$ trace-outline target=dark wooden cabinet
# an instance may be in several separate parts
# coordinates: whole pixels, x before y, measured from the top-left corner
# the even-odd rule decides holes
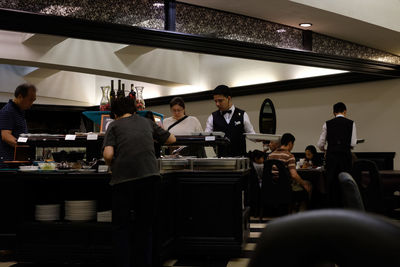
[[[17,242],[17,261],[33,263],[82,263],[111,264],[112,258],[111,235],[111,223],[85,222],[73,222],[64,220],[64,200],[96,200],[98,212],[111,209],[111,186],[109,185],[110,175],[97,173],[63,172],[54,171],[48,172],[0,172],[3,191],[8,191],[13,198],[4,205],[0,206],[2,214],[7,213],[2,222],[1,241],[5,242],[8,235],[10,243]],[[190,171],[164,173],[158,183],[158,192],[156,222],[154,233],[154,249],[155,261],[161,262],[173,255],[238,256],[241,251],[242,245],[249,233],[248,215],[243,208],[243,181],[248,171]],[[35,220],[35,208],[36,204],[61,204],[60,221],[40,222]],[[6,246],[11,247],[9,242]]]

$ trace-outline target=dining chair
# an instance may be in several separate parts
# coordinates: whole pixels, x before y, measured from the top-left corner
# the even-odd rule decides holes
[[[383,190],[381,178],[376,163],[372,161],[363,159],[360,159],[355,161],[353,165],[352,176],[356,182],[358,186],[363,202],[364,206],[367,211],[378,213],[384,213],[383,198]],[[365,175],[364,172],[368,172],[368,175]]]
[[[271,159],[264,162],[264,168],[262,180],[260,202],[260,220],[262,220],[264,213],[264,209],[267,208],[278,214],[275,215],[285,215],[289,213],[292,200],[291,180],[289,172],[282,161],[278,160],[273,160]],[[273,178],[273,166],[277,166],[276,167],[279,173],[277,178]]]
[[[342,200],[345,209],[346,208],[353,209],[363,211],[365,210],[361,196],[357,184],[349,173],[345,172],[341,172],[338,176],[339,182],[340,183]]]
[[[248,266],[253,267],[273,266],[280,267],[331,266],[337,265],[341,267],[366,266],[400,266],[400,257],[398,252],[400,247],[400,227],[398,223],[384,217],[354,210],[334,209],[324,209],[320,210],[307,211],[286,216],[273,220],[262,232]]]

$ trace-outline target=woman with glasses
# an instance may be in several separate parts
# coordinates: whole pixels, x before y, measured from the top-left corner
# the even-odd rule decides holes
[[[199,133],[204,131],[199,121],[196,117],[186,115],[185,110],[185,103],[181,97],[174,97],[170,102],[170,108],[172,115],[172,117],[165,118],[163,122],[164,129],[177,136],[182,135],[191,135],[194,133]],[[191,156],[204,157],[205,155],[204,149],[193,145],[183,149],[179,154],[187,156]],[[177,149],[176,147],[170,149],[170,151]]]
[[[170,109],[173,116],[166,118],[163,122],[164,128],[175,135],[190,135],[193,133],[198,133],[203,131],[202,127],[199,121],[196,117],[186,115],[185,110],[185,103],[181,97],[174,97],[170,102]]]

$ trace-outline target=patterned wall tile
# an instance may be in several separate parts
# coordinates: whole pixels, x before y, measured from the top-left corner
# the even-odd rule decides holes
[[[181,3],[177,3],[176,10],[176,30],[179,32],[214,37],[248,42],[262,44],[276,47],[292,49],[302,49],[302,31],[298,29],[279,24],[244,16],[186,4]]]
[[[25,0],[21,1],[15,0],[0,0],[0,7],[33,12],[37,13],[61,16],[65,16],[89,20],[96,21],[101,21],[136,26],[147,28],[162,30],[164,29],[164,6],[153,5],[164,1],[162,0],[102,0],[40,0]]]
[[[342,40],[319,34],[313,32],[313,38],[312,51],[317,53],[334,55],[346,57],[365,59],[384,62],[395,64],[400,64],[400,57],[389,53],[368,47],[349,42]]]

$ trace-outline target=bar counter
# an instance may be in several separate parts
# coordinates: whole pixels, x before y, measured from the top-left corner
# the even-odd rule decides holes
[[[0,175],[0,210],[2,214],[0,239],[4,248],[16,246],[18,262],[39,263],[110,263],[112,259],[111,248],[111,223],[91,221],[87,222],[73,222],[64,220],[63,204],[65,200],[97,200],[97,211],[111,210],[111,197],[110,174],[104,173],[61,171],[36,171],[24,172],[13,170],[1,170]],[[244,182],[249,172],[246,168],[241,170],[192,170],[164,171],[159,182],[159,193],[154,240],[154,260],[160,262],[172,255],[210,255],[235,257],[240,255],[242,246],[249,233],[248,220],[249,213],[243,206],[243,199]],[[61,204],[61,216],[59,221],[41,222],[35,220],[35,208],[36,204]]]

